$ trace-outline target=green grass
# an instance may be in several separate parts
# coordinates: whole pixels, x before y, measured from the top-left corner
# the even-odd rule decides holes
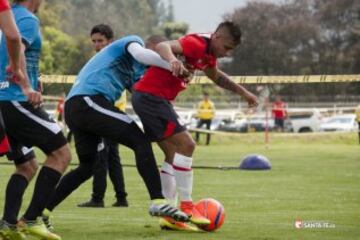
[[[271,135],[269,146],[263,146],[263,134],[245,134],[243,135],[216,135],[211,146],[198,146],[194,159],[194,166],[229,167],[237,167],[244,155],[251,153],[258,153],[266,155],[272,163],[272,171],[250,171],[210,169],[195,168],[194,199],[209,197],[217,199],[225,206],[226,214],[225,223],[219,231],[212,233],[202,233],[164,232],[159,229],[156,218],[152,218],[147,215],[148,197],[144,186],[134,167],[127,165],[124,169],[130,207],[123,209],[109,207],[114,200],[112,187],[110,181],[106,197],[107,208],[103,209],[81,209],[76,207],[77,203],[89,199],[91,188],[91,181],[84,184],[54,211],[56,230],[65,239],[83,240],[108,239],[253,239],[359,239],[360,233],[360,147],[354,134],[315,134],[290,136],[283,134]],[[335,228],[327,229],[294,229],[294,219],[306,221],[320,221],[335,224]],[[0,196],[4,196],[4,191],[7,180],[13,169],[11,165],[0,165]],[[120,147],[124,164],[134,165],[133,155],[128,149]],[[24,199],[24,205],[28,204],[33,187],[31,184]],[[162,158],[159,149],[155,148],[158,159]],[[3,197],[0,197],[0,206],[3,206]],[[44,159],[40,153],[39,160]],[[74,154],[74,162],[78,162]],[[0,162],[6,162],[2,158]]]

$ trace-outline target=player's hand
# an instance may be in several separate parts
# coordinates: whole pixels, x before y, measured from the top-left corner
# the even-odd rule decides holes
[[[252,108],[257,107],[259,105],[258,100],[258,98],[253,94],[249,92],[246,92],[244,96],[244,97],[248,103],[249,107]]]
[[[22,89],[24,94],[28,99],[29,102],[36,108],[41,106],[42,102],[42,97],[41,93],[34,90],[30,87],[27,87]]]
[[[8,75],[7,80],[11,82],[16,83],[23,82],[25,80],[25,76],[21,69],[14,69],[10,66],[7,66],[6,68],[6,72]]]
[[[185,69],[183,72],[183,74],[179,76],[179,77],[183,79],[184,82],[188,84],[192,79],[193,79],[195,70],[194,69],[191,65],[185,63],[184,65]]]
[[[174,60],[170,62],[171,71],[173,75],[177,77],[182,76],[186,71],[187,73],[187,69],[186,69],[181,61],[177,59],[174,59]]]

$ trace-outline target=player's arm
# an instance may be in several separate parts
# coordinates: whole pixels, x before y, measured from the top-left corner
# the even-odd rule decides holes
[[[139,62],[145,65],[151,66],[155,66],[160,67],[164,69],[171,70],[170,64],[159,56],[157,53],[149,49],[143,47],[142,45],[137,42],[133,42],[128,45],[127,50],[132,57]]]
[[[20,55],[20,66],[21,72],[25,73],[24,74],[24,77],[20,78],[16,78],[16,82],[21,88],[25,96],[27,96],[28,100],[31,104],[35,106],[39,106],[40,105],[42,101],[42,97],[40,92],[34,90],[31,85],[27,74],[26,65],[26,61],[25,52],[26,48],[24,44],[22,42],[21,46]]]
[[[171,41],[166,41],[158,44],[157,43],[156,50],[160,56],[168,62],[170,63],[171,69],[172,72],[174,76],[182,76],[187,75],[187,71],[182,62],[178,59],[177,59],[176,55],[181,54],[183,54],[183,49],[179,41],[175,40]]]
[[[23,78],[16,79],[16,83],[20,86],[24,94],[28,99],[29,102],[36,107],[40,105],[42,101],[42,97],[40,92],[34,90],[29,80],[27,73],[25,52],[26,48],[32,44],[36,39],[38,35],[39,29],[39,22],[34,19],[27,19],[21,21],[17,23],[20,30],[22,40],[20,54],[20,69],[25,74]]]
[[[11,71],[12,71],[16,78],[21,79],[19,78],[24,78],[23,74],[20,70],[20,58],[21,42],[21,38],[17,28],[11,11],[9,10],[5,10],[7,11],[0,12],[0,28],[2,31],[6,39],[7,46],[9,57]]]
[[[231,91],[245,98],[248,103],[250,107],[255,107],[259,104],[258,103],[257,97],[240,85],[231,80],[229,76],[225,73],[220,70],[216,67],[212,67],[214,68],[205,68],[204,72],[208,78],[209,78],[215,83],[219,86],[223,88]]]

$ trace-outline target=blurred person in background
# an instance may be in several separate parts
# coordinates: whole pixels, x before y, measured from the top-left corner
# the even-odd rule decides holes
[[[272,115],[274,119],[275,127],[276,131],[281,132],[285,131],[284,130],[284,122],[286,118],[287,114],[286,109],[286,104],[283,100],[282,102],[281,96],[277,95],[275,101],[272,106]]]
[[[356,119],[358,123],[358,129],[359,143],[360,145],[360,104],[359,104],[356,109],[355,111],[356,115]]]
[[[205,125],[207,130],[210,130],[211,124],[213,119],[215,115],[215,106],[213,102],[209,99],[209,95],[206,91],[203,94],[203,100],[199,102],[197,109],[197,113],[198,121],[197,128],[201,128],[204,124]],[[211,134],[207,132],[206,141],[206,145],[209,145],[210,141]],[[200,133],[196,131],[196,134],[195,139],[198,144],[199,141],[199,137]]]

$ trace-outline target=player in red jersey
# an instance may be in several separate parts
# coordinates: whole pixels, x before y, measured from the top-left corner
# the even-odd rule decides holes
[[[157,142],[165,155],[165,161],[161,169],[163,193],[165,197],[175,200],[177,191],[179,195],[181,209],[189,215],[191,222],[197,225],[209,224],[209,220],[199,214],[194,207],[191,196],[193,183],[192,156],[195,149],[195,143],[187,129],[179,122],[178,117],[170,101],[174,100],[179,92],[187,88],[188,80],[182,77],[186,70],[190,71],[201,70],[215,83],[219,86],[242,96],[248,102],[250,107],[258,106],[257,98],[243,87],[232,81],[228,75],[217,68],[217,58],[230,56],[241,41],[241,30],[236,24],[227,21],[220,24],[213,34],[190,34],[180,38],[179,40],[164,42],[157,45],[157,52],[171,64],[172,72],[155,67],[150,67],[142,79],[135,85],[132,99],[133,107],[143,123],[145,132],[152,140]],[[166,227],[171,227],[175,223],[167,221]]]

